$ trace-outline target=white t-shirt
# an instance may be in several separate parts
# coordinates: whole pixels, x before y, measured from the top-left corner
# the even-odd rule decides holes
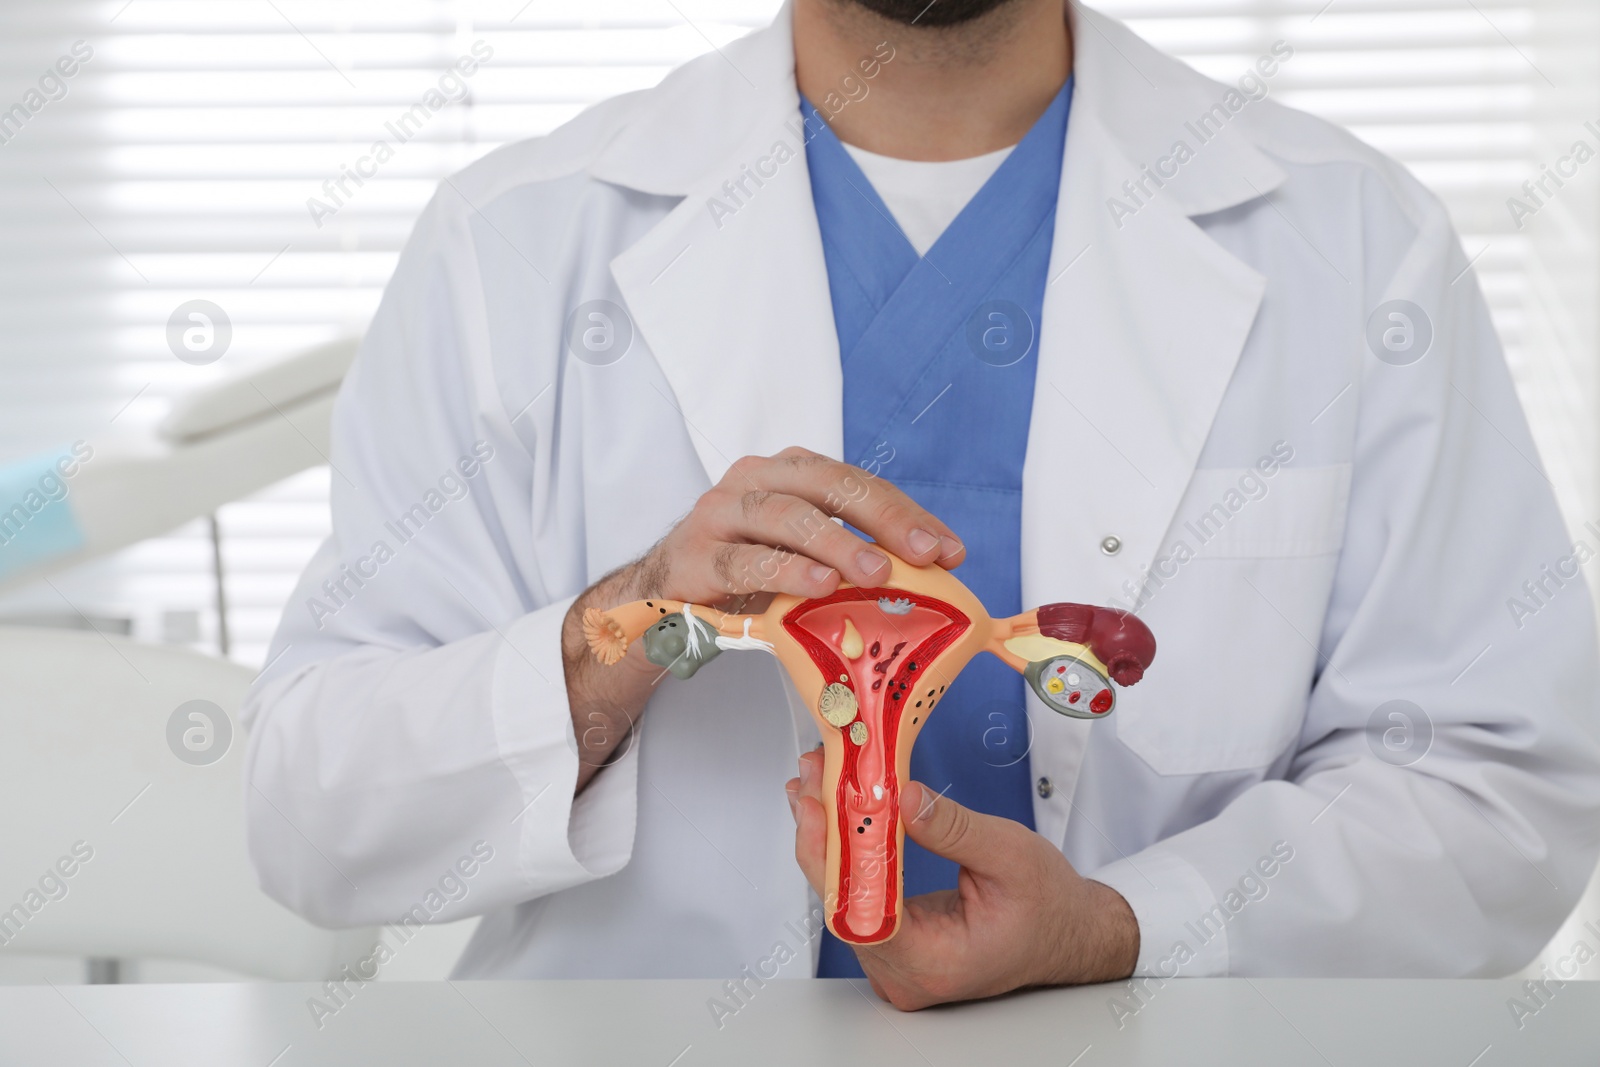
[[[1011,147],[968,159],[934,162],[904,160],[872,153],[851,145],[844,146],[871,183],[918,254],[923,256],[1011,152]]]

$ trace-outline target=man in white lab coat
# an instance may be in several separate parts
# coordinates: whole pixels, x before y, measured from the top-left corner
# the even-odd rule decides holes
[[[844,314],[802,96],[852,154],[918,257],[962,208],[957,162],[1000,156],[1070,95],[1036,329],[1014,551],[1022,606],[1070,600],[1136,610],[1159,638],[1157,662],[1106,723],[1066,719],[1027,698],[1023,818],[981,814],[928,791],[910,838],[965,871],[958,888],[910,903],[901,935],[858,961],[879,992],[903,1008],[1044,984],[1148,975],[1496,975],[1527,963],[1574,904],[1600,851],[1600,689],[1590,603],[1476,284],[1441,205],[1402,169],[1340,131],[1271,99],[1294,42],[1271,44],[1228,85],[1207,80],[1091,9],[1033,0],[794,0],[772,27],[682,67],[655,89],[599,104],[550,136],[501,149],[444,183],[416,226],[338,403],[332,457],[333,533],[302,578],[248,706],[250,846],[266,890],[324,925],[485,917],[456,972],[465,977],[738,977],[746,997],[766,979],[817,973],[821,815],[815,780],[815,729],[770,656],[726,653],[690,680],[662,679],[636,654],[607,671],[588,660],[575,622],[583,610],[654,595],[704,603],[771,589],[811,596],[871,579],[878,560],[836,517],[915,563],[968,563],[960,535],[897,482],[895,445],[846,456]]]

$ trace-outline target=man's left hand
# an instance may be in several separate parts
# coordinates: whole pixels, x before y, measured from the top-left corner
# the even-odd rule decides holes
[[[974,812],[916,782],[901,790],[901,809],[907,836],[928,850],[960,864],[957,888],[906,899],[899,931],[888,943],[854,948],[874,992],[900,1010],[916,1010],[939,1003],[995,996],[1021,987],[1111,981],[1131,976],[1138,956],[1139,932],[1131,907],[1113,888],[1080,876],[1057,848],[1019,822]],[[796,857],[812,887],[821,897],[825,883],[826,818],[822,800],[823,758],[819,750],[801,756],[799,777],[786,784],[797,824]]]

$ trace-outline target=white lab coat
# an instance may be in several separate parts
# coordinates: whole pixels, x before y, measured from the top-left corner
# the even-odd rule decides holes
[[[1542,578],[1570,549],[1477,287],[1441,205],[1401,168],[1330,125],[1264,100],[1247,103],[1202,145],[1187,126],[1228,94],[1104,16],[1076,9],[1076,72],[1024,478],[1023,602],[1127,603],[1154,566],[1138,608],[1160,641],[1155,665],[1106,722],[1074,721],[1030,705],[1037,832],[1128,899],[1141,926],[1141,971],[1193,975],[1489,975],[1531,959],[1573,905],[1600,851],[1596,638],[1584,583]],[[841,373],[824,263],[803,157],[780,161],[797,108],[787,10],[772,27],[680,68],[656,88],[596,106],[550,136],[501,149],[442,185],[407,246],[336,408],[331,536],[301,582],[249,704],[249,843],[265,889],[323,925],[486,915],[457,972],[470,977],[811,975],[815,905],[795,864],[784,782],[816,735],[771,658],[727,653],[690,681],[664,680],[624,753],[573,800],[578,765],[557,637],[575,594],[650,547],[738,457],[797,445],[841,455]],[[1404,367],[1378,360],[1364,338],[1369,314],[1392,298],[1425,308],[1434,336],[1425,357]],[[565,338],[574,309],[597,299],[627,308],[609,366],[578,360]],[[1418,706],[1412,766],[1384,762],[1373,713],[1392,699]],[[1124,188],[1184,139],[1194,151],[1164,187],[1134,201]],[[1536,612],[1514,620],[1507,601],[1544,579]],[[469,877],[446,877],[479,841],[494,851]]]

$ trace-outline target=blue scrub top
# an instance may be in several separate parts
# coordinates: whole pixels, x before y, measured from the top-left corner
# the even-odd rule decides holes
[[[919,258],[876,191],[813,107],[801,103],[807,128],[807,160],[823,245],[842,362],[845,458],[903,489],[952,528],[967,547],[966,562],[955,572],[996,618],[1022,611],[1020,564],[1022,474],[1035,387],[1037,347],[1073,82],[1070,76],[1054,102],[925,255]],[[911,760],[912,777],[969,807],[1033,826],[1029,728],[1022,677],[991,656],[979,656],[965,668],[922,730]],[[958,867],[906,839],[905,897],[956,887]],[[858,977],[862,974],[852,950],[825,931],[818,977]]]

